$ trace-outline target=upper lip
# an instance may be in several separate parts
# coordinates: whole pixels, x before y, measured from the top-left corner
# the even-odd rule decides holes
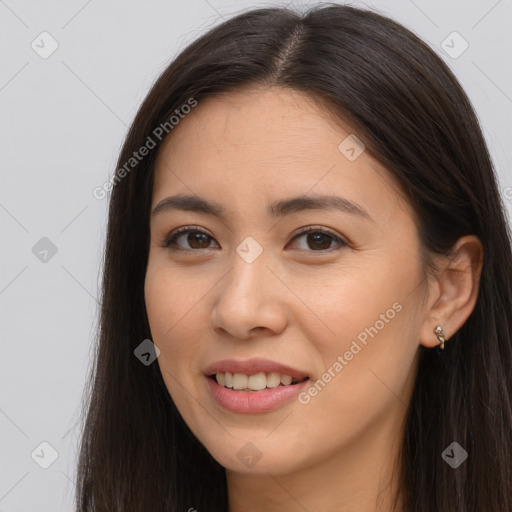
[[[227,372],[251,375],[262,372],[265,373],[279,373],[283,375],[288,375],[295,379],[300,379],[308,377],[308,374],[302,371],[274,361],[258,358],[254,358],[246,360],[239,360],[229,359],[218,361],[208,366],[204,371],[205,375],[209,377],[217,373],[223,373]]]

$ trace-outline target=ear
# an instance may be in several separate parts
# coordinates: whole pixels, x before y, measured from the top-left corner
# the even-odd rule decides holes
[[[445,336],[445,344],[462,327],[474,309],[477,300],[484,253],[482,244],[478,237],[469,235],[461,238],[457,241],[448,257],[444,257],[440,266],[440,270],[434,280],[430,283],[426,314],[420,333],[419,342],[426,347],[432,348],[440,344],[439,340],[433,331],[438,325],[442,326]]]

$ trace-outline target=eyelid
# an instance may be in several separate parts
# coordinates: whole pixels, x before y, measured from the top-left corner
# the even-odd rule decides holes
[[[202,228],[193,225],[183,226],[174,230],[163,239],[161,246],[168,249],[176,251],[199,252],[210,248],[196,249],[184,249],[180,247],[171,247],[171,244],[181,235],[191,232],[196,232],[201,233],[214,240],[216,239]],[[292,236],[291,240],[292,242],[303,235],[311,232],[325,234],[331,238],[342,247],[352,247],[351,243],[347,238],[336,233],[328,228],[313,225],[301,228],[294,234]],[[341,249],[328,249],[315,251],[311,250],[300,250],[302,253],[306,252],[320,255],[335,252]]]
[[[181,235],[185,234],[189,232],[199,232],[209,237],[214,241],[214,237],[204,230],[203,229],[193,225],[183,226],[174,230],[169,234],[165,237],[162,243],[162,247],[166,248],[171,249],[171,244]],[[179,247],[173,247],[172,250],[180,251],[195,251],[197,252],[205,249],[183,249]]]
[[[324,234],[326,234],[331,237],[336,241],[348,246],[352,244],[350,242],[347,238],[340,235],[328,228],[321,226],[316,226],[307,226],[303,228],[299,228],[299,230],[292,236],[292,241],[304,234],[312,232],[314,233],[318,232]],[[307,251],[310,252],[322,252],[320,251]]]

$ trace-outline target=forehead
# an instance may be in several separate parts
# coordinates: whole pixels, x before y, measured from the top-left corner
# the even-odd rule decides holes
[[[181,120],[161,146],[157,159],[153,205],[166,196],[174,193],[195,194],[224,199],[239,208],[247,207],[255,201],[271,202],[285,197],[318,193],[336,193],[365,205],[381,218],[389,218],[397,204],[399,191],[388,171],[364,151],[358,156],[361,147],[353,144],[352,131],[348,125],[342,127],[326,109],[307,95],[290,89],[254,87],[200,100],[194,110]],[[342,151],[352,144],[356,152],[346,154]]]
[[[172,152],[174,157],[181,158],[192,148],[197,151],[197,157],[218,152],[219,157],[228,153],[247,160],[252,159],[259,163],[264,162],[266,158],[279,156],[281,161],[309,161],[321,163],[332,154],[338,155],[338,144],[349,132],[333,122],[326,111],[310,97],[295,90],[278,88],[251,87],[201,99],[195,109],[185,117],[165,141],[160,151],[164,154]],[[331,146],[329,152],[325,154],[327,146]],[[217,162],[210,162],[217,168]]]

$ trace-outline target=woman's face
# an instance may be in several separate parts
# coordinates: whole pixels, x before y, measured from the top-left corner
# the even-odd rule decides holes
[[[396,438],[412,390],[419,336],[424,318],[423,301],[426,291],[420,259],[418,236],[411,209],[402,201],[389,173],[373,159],[313,101],[301,93],[279,88],[255,88],[204,100],[177,125],[158,153],[152,207],[162,206],[150,217],[151,243],[145,286],[145,298],[153,341],[161,351],[157,361],[169,392],[187,425],[218,462],[234,472],[285,474],[338,457],[357,457],[370,446],[382,451]],[[172,196],[191,196],[197,204],[188,201],[160,203]],[[184,226],[192,231],[178,234],[167,248],[164,241]],[[215,213],[200,206],[215,203]],[[303,228],[313,228],[310,233],[299,233]]]

